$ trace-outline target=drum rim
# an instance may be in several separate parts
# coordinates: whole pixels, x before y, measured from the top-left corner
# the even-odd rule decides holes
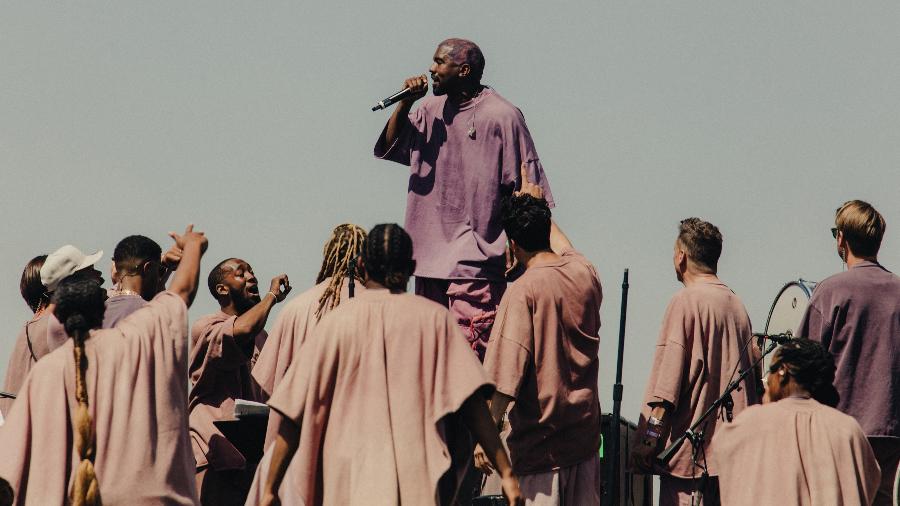
[[[800,278],[796,279],[798,280],[787,282],[789,283],[784,284],[777,294],[769,310],[763,333],[769,333],[769,327],[774,310],[782,294],[790,287],[796,285],[805,293],[808,298],[812,296],[812,291],[818,283]],[[806,285],[812,285],[811,287]]]

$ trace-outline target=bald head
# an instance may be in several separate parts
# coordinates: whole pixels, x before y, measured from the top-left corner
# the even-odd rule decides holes
[[[479,46],[473,42],[465,39],[457,38],[450,38],[443,41],[438,45],[438,49],[445,49],[448,56],[458,65],[467,64],[471,70],[470,76],[475,82],[479,82],[482,77],[485,65],[485,58]]]

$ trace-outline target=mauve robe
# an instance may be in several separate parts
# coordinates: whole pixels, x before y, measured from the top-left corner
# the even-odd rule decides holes
[[[452,468],[456,486],[471,459],[472,442],[455,413],[470,396],[477,393],[486,398],[493,390],[477,358],[446,309],[424,298],[409,294],[392,294],[384,290],[367,290],[324,317],[268,403],[300,427],[300,442],[279,491],[283,504],[386,505],[406,504],[413,505],[437,504],[439,479]],[[247,504],[258,504],[271,461],[271,446],[257,471]]]
[[[880,474],[872,449],[858,423],[851,417],[811,399],[787,398],[777,402],[747,408],[733,422],[720,427],[714,441],[718,451],[727,458],[718,459],[719,485],[723,505],[764,505],[831,506],[871,504],[878,486]]]
[[[270,396],[280,382],[289,366],[298,356],[298,350],[311,334],[320,319],[315,316],[319,305],[319,300],[331,281],[330,277],[313,287],[288,301],[281,310],[251,372],[252,376],[266,396]],[[270,412],[265,442],[267,446],[275,437],[281,419],[277,412]],[[349,301],[349,293],[346,279],[344,279],[341,288],[341,302]],[[355,294],[365,289],[361,282],[355,281]],[[322,317],[330,311],[327,304],[323,309]]]
[[[90,408],[96,435],[96,455],[94,461],[102,502],[107,505],[191,505],[196,503],[194,466],[188,434],[187,413],[187,309],[181,297],[164,291],[145,307],[124,320],[114,329],[92,331],[85,346],[88,365],[86,377]],[[73,474],[80,459],[73,448],[72,421],[77,405],[74,394],[75,372],[72,339],[37,363],[22,387],[21,394],[0,431],[0,474],[17,492],[17,504],[44,505],[66,505]]]
[[[52,351],[49,347],[47,341],[47,327],[50,314],[46,311],[37,318],[28,322],[23,326],[17,338],[7,367],[3,390],[13,394],[17,394],[29,372],[37,361]],[[3,398],[0,401],[0,412],[8,414],[15,399]]]
[[[490,88],[485,88],[477,97],[458,105],[448,102],[446,95],[422,98],[417,109],[404,118],[400,134],[392,145],[387,145],[384,129],[374,148],[374,156],[410,166],[405,228],[415,243],[416,277],[504,282],[506,237],[500,219],[500,199],[520,185],[520,164],[527,161],[529,181],[541,186],[548,203],[553,206],[552,193],[521,111]],[[473,125],[476,131],[473,139],[467,134]]]
[[[200,318],[193,326],[191,331],[190,378],[192,382],[189,398],[189,417],[194,456],[197,468],[207,465],[213,470],[243,469],[246,464],[245,458],[212,423],[217,420],[233,420],[235,399],[242,399],[260,402],[265,401],[265,396],[251,376],[250,372],[266,340],[266,331],[262,331],[245,345],[239,345],[233,335],[234,323],[237,317],[220,312]]]
[[[140,295],[113,295],[108,298],[105,304],[106,308],[102,325],[102,328],[113,328],[121,321],[132,313],[148,304]]]
[[[671,430],[667,439],[659,441],[662,449],[686,431],[690,426],[722,393],[732,378],[732,371],[735,378],[752,364],[759,355],[757,348],[753,345],[750,319],[740,299],[722,281],[699,281],[678,291],[668,305],[660,333],[644,399],[637,437],[642,437],[651,408],[647,404],[666,400],[675,406],[668,415]],[[687,440],[675,454],[666,467],[657,471],[681,478],[699,477],[701,470],[693,466],[691,445]],[[757,390],[760,380],[752,372],[742,384],[742,388],[731,393],[734,402],[733,413],[737,415],[748,406],[760,402]],[[717,475],[717,451],[712,440],[716,430],[727,423],[717,413],[710,416],[705,427],[705,451],[707,468],[711,476]]]
[[[900,278],[876,263],[864,261],[846,271],[829,277],[816,286],[798,330],[799,335],[821,343],[834,357],[836,365],[834,385],[840,395],[837,409],[854,417],[868,436],[900,438]]]

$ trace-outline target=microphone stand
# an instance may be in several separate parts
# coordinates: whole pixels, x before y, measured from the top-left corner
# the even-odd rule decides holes
[[[348,262],[346,274],[348,278],[348,288],[349,298],[354,298],[355,292],[355,271],[354,267],[356,262],[356,256]]]
[[[620,321],[616,375],[616,379],[613,388],[613,410],[610,429],[610,448],[608,454],[604,448],[604,456],[607,463],[607,487],[605,492],[609,500],[606,504],[614,506],[619,503],[619,474],[620,467],[619,463],[620,441],[620,414],[623,395],[622,375],[628,290],[629,286],[628,280],[629,272],[626,267],[623,278]]]
[[[739,376],[728,385],[722,394],[683,434],[675,440],[661,453],[657,457],[659,464],[667,464],[683,444],[686,439],[690,441],[693,446],[693,453],[696,465],[696,456],[703,452],[704,432],[700,427],[706,423],[707,418],[721,407],[725,406],[727,419],[731,422],[731,409],[733,405],[732,392],[738,389],[745,378],[755,371],[765,357],[771,353],[779,345],[773,340],[770,345],[750,367],[741,372]],[[698,490],[702,495],[708,475],[705,468],[701,478],[701,485]]]

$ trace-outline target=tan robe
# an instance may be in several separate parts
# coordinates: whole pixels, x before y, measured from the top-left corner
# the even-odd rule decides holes
[[[671,430],[668,438],[660,441],[661,449],[683,434],[690,426],[722,393],[730,381],[734,370],[735,379],[741,371],[751,366],[758,352],[752,342],[750,320],[740,299],[723,283],[716,281],[700,281],[677,292],[669,303],[660,332],[636,437],[642,437],[650,410],[649,403],[666,400],[675,406],[669,418]],[[691,444],[685,442],[666,467],[657,471],[680,478],[690,478],[703,472],[693,465]],[[756,388],[761,381],[751,373],[739,389],[732,394],[735,416],[747,407],[760,401]],[[723,417],[713,414],[705,428],[705,449],[706,463],[711,477],[717,474],[716,445],[710,443],[715,432],[726,423]]]
[[[871,448],[859,424],[851,417],[811,399],[788,398],[774,403],[748,408],[730,424],[720,427],[714,441],[720,454],[729,456],[718,460],[719,482],[722,504],[727,505],[837,506],[870,505],[878,487],[880,473]]]
[[[191,440],[197,468],[208,466],[215,470],[243,469],[246,464],[245,458],[212,423],[217,420],[233,420],[235,399],[243,399],[261,402],[265,400],[264,394],[252,378],[250,372],[266,340],[266,331],[262,331],[251,341],[242,346],[233,338],[233,328],[236,317],[220,312],[200,318],[192,327],[191,336],[190,377],[193,386],[189,398]]]
[[[189,505],[197,503],[187,420],[187,309],[182,299],[171,292],[162,292],[146,307],[132,314],[113,329],[93,331],[85,346],[88,365],[86,376],[90,410],[96,433],[96,454],[94,463],[103,503],[109,505]],[[16,505],[66,505],[74,470],[80,460],[73,448],[72,420],[77,404],[74,397],[75,367],[73,356],[72,339],[37,363],[22,387],[21,393],[0,432],[0,476],[9,482],[17,494]]]
[[[291,363],[298,357],[298,350],[312,333],[320,318],[315,317],[319,304],[319,300],[331,281],[330,277],[290,300],[281,310],[251,372],[252,376],[266,395],[270,396],[282,379]],[[274,439],[281,417],[274,410],[270,413],[266,439],[266,447]],[[342,282],[340,302],[349,301],[349,293],[346,279]],[[355,294],[366,288],[358,280],[355,284]],[[322,317],[330,311],[327,306],[323,310]]]
[[[7,367],[3,390],[13,394],[17,394],[26,377],[36,362],[50,352],[47,340],[47,323],[50,312],[44,312],[41,316],[25,324],[22,328],[17,338]],[[8,414],[13,403],[14,399],[2,398],[0,402],[0,412]]]
[[[475,393],[486,397],[493,391],[482,368],[448,310],[423,298],[408,294],[391,294],[385,290],[368,290],[340,306],[322,320],[270,400],[269,405],[300,426],[300,443],[278,492],[284,504],[373,505],[425,505],[438,503],[438,482],[448,472],[451,496],[471,458],[472,440],[455,414],[465,400]],[[268,472],[271,446],[255,477],[247,504],[258,504]]]

